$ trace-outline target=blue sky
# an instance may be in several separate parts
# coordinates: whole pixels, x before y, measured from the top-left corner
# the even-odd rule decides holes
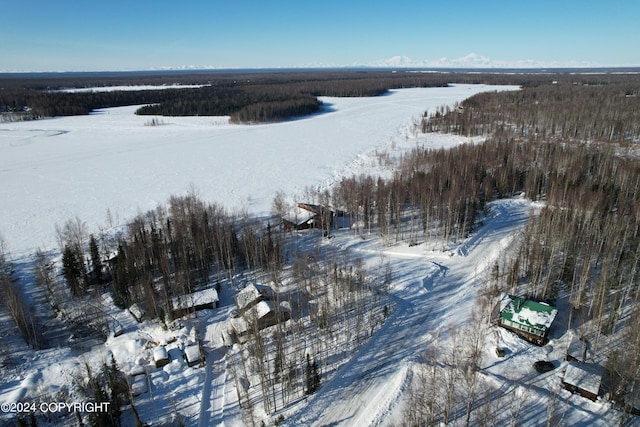
[[[92,0],[0,0],[0,71],[85,71],[199,67],[235,68],[375,65],[395,56],[406,56],[406,64],[464,66],[471,59],[493,65],[512,66],[520,64],[535,66],[640,66],[640,0],[580,1],[471,0],[437,1],[417,0],[371,1],[327,0],[319,1],[243,0],[211,1],[117,0],[106,2]]]

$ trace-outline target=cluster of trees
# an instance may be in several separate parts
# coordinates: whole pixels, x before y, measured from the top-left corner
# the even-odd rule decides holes
[[[212,277],[217,277],[218,286],[228,272],[229,278],[240,270],[271,270],[280,268],[282,261],[282,236],[245,214],[231,215],[218,205],[208,205],[192,194],[171,197],[167,206],[160,205],[155,209],[139,215],[117,236],[101,232],[98,237],[88,233],[86,223],[77,217],[56,228],[61,256],[61,277],[50,257],[39,249],[35,255],[34,270],[36,283],[55,314],[80,335],[106,338],[115,325],[111,322],[104,306],[103,293],[109,291],[115,304],[123,309],[137,303],[148,317],[168,321],[173,320],[175,299],[211,285]],[[0,275],[4,300],[21,332],[29,344],[36,348],[46,345],[41,336],[43,329],[10,274],[10,264],[6,262],[6,273]]]
[[[0,308],[6,310],[16,326],[18,330],[28,344],[34,348],[43,348],[45,341],[42,332],[42,327],[34,313],[33,309],[27,302],[19,285],[15,283],[12,274],[12,267],[6,255],[7,250],[5,246],[4,240],[0,234]]]
[[[162,91],[145,90],[141,91],[117,91],[72,93],[61,91],[45,91],[28,88],[22,88],[12,89],[8,88],[0,90],[0,105],[7,112],[19,112],[23,119],[28,118],[36,119],[48,117],[79,115],[89,114],[96,109],[113,107],[161,102]]]
[[[210,283],[211,274],[216,274],[220,279],[227,271],[230,276],[238,269],[266,269],[281,263],[281,246],[280,237],[271,232],[270,226],[265,230],[261,224],[245,215],[236,216],[228,214],[220,205],[205,203],[193,194],[183,196],[174,196],[170,198],[168,206],[160,206],[136,217],[129,225],[127,231],[118,238],[116,255],[110,261],[114,302],[123,308],[137,302],[149,315],[162,319],[172,319],[172,298],[186,295]]]
[[[242,108],[231,115],[230,120],[233,123],[244,123],[265,122],[285,120],[292,117],[301,116],[312,114],[318,111],[322,103],[317,98],[309,96],[304,97],[300,97],[288,99],[283,101],[263,102],[252,104]]]
[[[532,172],[529,159],[536,156],[536,145],[516,143],[509,138],[497,138],[480,145],[466,144],[450,149],[434,149],[417,148],[404,158],[401,166],[391,179],[384,179],[365,176],[346,178],[335,188],[331,198],[354,216],[354,232],[375,232],[390,242],[408,241],[412,245],[422,242],[443,247],[467,236],[473,228],[477,214],[483,210],[487,202],[498,198],[511,196],[522,191],[534,198],[540,197],[543,190],[538,184],[535,173],[538,169]]]
[[[481,371],[483,349],[486,344],[489,327],[487,304],[488,300],[484,300],[473,313],[471,321],[460,329],[451,331],[452,344],[445,349],[436,347],[437,342],[431,343],[413,367],[408,390],[408,401],[402,417],[401,426],[466,425],[496,425],[499,419],[509,415],[511,425],[518,425],[523,421],[518,417],[526,396],[519,396],[511,390],[510,395],[504,390],[486,381]]]
[[[194,89],[182,89],[164,90],[157,103],[144,106],[138,109],[136,113],[142,115],[186,116],[197,115],[214,115],[219,116],[230,115],[233,123],[265,122],[281,120],[295,116],[307,115],[318,111],[321,104],[316,97],[304,93],[289,85],[280,85],[240,84],[226,83]]]
[[[93,412],[88,414],[88,421],[91,426],[99,426],[122,425],[120,420],[123,406],[131,405],[132,411],[137,422],[137,425],[142,425],[136,410],[128,380],[120,369],[113,355],[112,354],[108,364],[105,360],[98,372],[94,371],[86,360],[84,366],[85,372],[80,377],[76,379],[76,383],[86,399],[93,402],[97,405],[107,403],[106,410]]]
[[[244,410],[243,415],[246,425],[256,425],[253,415],[256,404],[260,403],[268,415],[304,396],[315,393],[321,386],[321,380],[328,372],[328,366],[336,366],[351,357],[385,321],[389,311],[388,289],[392,274],[389,268],[368,270],[361,259],[334,248],[315,249],[295,251],[287,267],[278,273],[277,278],[273,283],[276,290],[280,289],[283,280],[292,283],[280,298],[289,302],[292,310],[292,319],[268,329],[260,329],[252,322],[246,343],[228,353],[230,368],[237,386],[239,404]],[[267,276],[273,279],[275,275],[273,269]],[[319,253],[325,249],[332,253]]]
[[[542,140],[553,140],[598,141],[622,143],[640,142],[640,78],[633,75],[624,80],[614,79],[598,85],[589,85],[582,82],[562,82],[525,88],[519,91],[508,91],[497,93],[484,93],[476,95],[464,101],[454,110],[442,107],[422,119],[422,131],[454,132],[466,136],[488,135],[508,129],[515,136],[528,138],[530,133]]]

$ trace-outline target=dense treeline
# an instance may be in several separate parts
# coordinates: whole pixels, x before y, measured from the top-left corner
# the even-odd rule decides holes
[[[594,86],[590,85],[559,83],[527,88],[517,91],[478,94],[462,102],[454,114],[449,110],[442,108],[423,119],[422,126],[425,131],[455,132],[467,136],[487,135],[509,128],[512,133],[520,137],[532,135],[540,139],[621,142],[640,142],[640,78],[630,76],[628,81],[608,83]]]
[[[115,304],[123,308],[138,304],[149,317],[172,320],[174,311],[173,300],[210,285],[212,274],[221,281],[228,271],[230,275],[238,270],[268,268],[281,265],[281,248],[280,237],[245,215],[239,216],[229,215],[219,205],[207,205],[194,195],[181,196],[171,197],[167,206],[160,206],[133,219],[116,241],[105,236],[99,239],[86,235],[86,225],[78,219],[70,221],[58,230],[62,254],[63,273],[68,291],[81,302],[96,285],[109,285]]]
[[[230,120],[233,123],[269,122],[283,120],[291,117],[307,115],[314,113],[318,111],[322,103],[315,97],[303,97],[293,98],[281,101],[261,102],[249,105],[240,109],[232,114]]]
[[[319,96],[377,96],[395,88],[444,86],[450,83],[475,83],[512,84],[535,87],[555,79],[563,84],[609,84],[620,81],[624,77],[617,74],[575,75],[560,71],[546,74],[490,73],[474,73],[447,71],[432,73],[365,69],[357,70],[240,71],[233,72],[149,73],[116,73],[9,75],[0,76],[0,109],[4,120],[33,119],[47,117],[86,114],[98,108],[146,104],[138,113],[156,115],[230,115],[237,121],[249,122],[278,120],[317,111],[319,104],[315,98]],[[88,88],[121,85],[164,85],[168,87],[177,83],[199,86],[191,88],[175,88],[159,90],[68,92],[59,90],[72,87]]]
[[[313,96],[301,94],[294,88],[259,85],[246,86],[240,85],[231,86],[209,86],[196,89],[182,89],[164,90],[159,103],[144,106],[137,110],[137,114],[146,115],[180,116],[201,115],[214,115],[218,116],[229,115],[233,122],[266,122],[285,119],[290,117],[310,114],[318,111],[321,103]]]

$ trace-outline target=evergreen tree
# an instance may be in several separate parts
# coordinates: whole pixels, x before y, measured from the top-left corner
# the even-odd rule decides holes
[[[92,270],[92,276],[95,281],[98,285],[103,283],[103,267],[97,243],[95,238],[92,233],[90,236],[89,247],[91,260]]]
[[[306,380],[306,394],[308,395],[312,394],[315,390],[313,388],[312,369],[312,365],[311,360],[309,354],[307,354],[306,357],[305,382]]]
[[[118,307],[123,308],[127,307],[130,301],[129,293],[128,289],[129,285],[129,274],[127,266],[127,260],[125,247],[121,243],[118,249],[118,253],[115,259],[115,270],[113,275],[112,290],[114,302]]]
[[[314,359],[312,365],[312,371],[311,375],[313,388],[313,392],[317,391],[320,386],[320,376],[318,364],[314,357]]]
[[[315,393],[320,386],[320,376],[318,364],[316,360],[311,361],[309,354],[307,354],[306,367],[305,373],[306,387],[306,394],[310,395],[311,394]]]
[[[110,390],[110,400],[109,411],[114,421],[118,424],[120,424],[121,406],[129,403],[129,388],[125,378],[118,366],[114,356],[112,353],[110,364],[108,367],[105,362],[104,368],[108,385]]]
[[[62,261],[63,265],[63,272],[67,285],[75,297],[81,297],[84,293],[84,265],[82,255],[78,249],[69,245],[65,245],[63,253],[63,257]]]

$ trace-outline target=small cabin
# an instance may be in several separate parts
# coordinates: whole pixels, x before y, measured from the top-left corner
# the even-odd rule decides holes
[[[145,312],[139,304],[135,303],[134,304],[130,306],[128,310],[131,314],[136,320],[138,322],[142,322],[146,314]]]
[[[552,324],[558,312],[557,308],[549,305],[543,302],[539,302],[516,296],[504,294],[496,308],[499,312],[497,324],[513,332],[532,343],[539,345],[545,345],[548,340],[548,335]]]
[[[578,364],[570,361],[565,371],[562,383],[563,387],[567,390],[580,395],[595,402],[599,393],[602,375],[601,369],[598,365]]]
[[[175,318],[184,316],[187,314],[206,309],[213,309],[219,307],[219,297],[215,288],[209,288],[189,294],[172,298],[173,316]]]
[[[169,362],[169,356],[165,347],[164,346],[160,346],[155,349],[153,353],[153,358],[155,367],[158,368],[162,367],[168,364]]]
[[[283,217],[284,231],[312,229],[311,228],[328,230],[333,227],[336,216],[341,216],[330,208],[326,206],[306,203],[298,203],[297,206]],[[342,218],[344,218],[344,213],[340,213]]]
[[[234,301],[241,315],[242,314],[255,305],[262,301],[275,301],[277,296],[271,287],[258,284],[249,284],[234,296]]]
[[[184,351],[184,357],[186,362],[188,366],[193,367],[191,366],[199,365],[204,363],[204,357],[200,349],[199,345],[195,344],[192,344],[185,347],[183,353]]]
[[[287,320],[291,319],[291,311],[286,302],[277,303],[277,294],[269,286],[249,284],[234,297],[237,308],[237,314],[230,319],[231,328],[240,342],[244,342],[247,335],[253,329],[261,330]]]

